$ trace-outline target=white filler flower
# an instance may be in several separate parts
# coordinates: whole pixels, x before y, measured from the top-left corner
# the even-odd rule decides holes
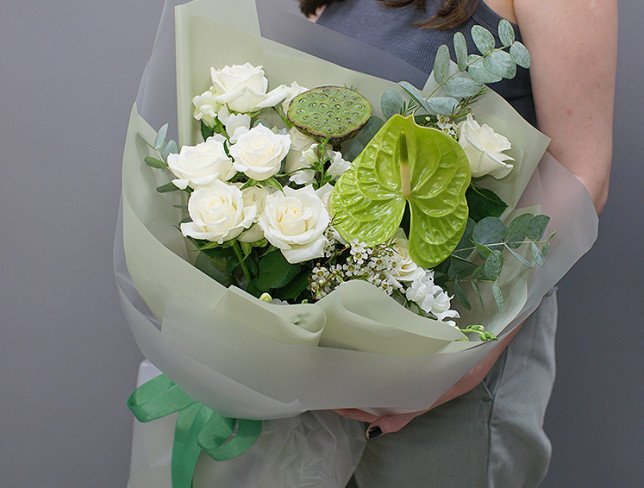
[[[289,135],[276,134],[264,125],[259,125],[238,135],[236,143],[229,149],[234,161],[234,167],[237,171],[242,172],[250,178],[259,181],[263,181],[277,174],[280,169],[282,160],[286,157],[291,145],[291,140]]]
[[[268,80],[264,75],[262,67],[256,67],[247,63],[243,65],[226,66],[221,69],[210,68],[213,85],[211,90],[215,95],[215,100],[222,105],[226,105],[230,110],[239,113],[251,113],[263,108],[275,107],[290,95],[290,88],[284,85],[280,86],[268,93]]]
[[[242,192],[237,186],[228,184],[217,180],[210,187],[197,189],[192,194],[188,203],[188,209],[192,222],[181,224],[181,230],[184,236],[202,240],[207,240],[221,244],[237,237],[254,223],[257,213],[257,209],[255,205],[246,206],[243,197]]]
[[[330,222],[330,217],[323,202],[310,185],[297,190],[286,187],[283,192],[276,192],[270,195],[266,199],[264,211],[258,221],[266,238],[271,244],[280,249],[288,262],[294,264],[323,257],[327,239],[324,234]]]
[[[500,179],[508,175],[514,167],[506,162],[514,159],[503,152],[511,149],[511,144],[509,140],[502,135],[496,133],[492,128],[485,124],[481,126],[470,114],[461,126],[461,133],[459,141],[461,146],[465,151],[469,160],[473,178],[478,178],[489,174],[495,178]]]
[[[219,134],[196,146],[183,146],[179,154],[172,154],[168,156],[168,167],[177,178],[173,180],[174,185],[181,189],[208,186],[216,180],[227,181],[233,177],[236,172],[233,167],[233,163],[226,153],[224,146],[225,138]]]
[[[407,300],[417,303],[423,311],[436,317],[440,322],[447,318],[459,318],[458,311],[450,310],[451,302],[451,298],[440,286],[434,285],[434,272],[428,269],[425,274],[413,282],[406,292]],[[454,327],[457,326],[453,320],[444,322]]]
[[[194,113],[194,118],[198,121],[203,121],[208,127],[213,127],[218,116],[218,112],[221,108],[221,103],[216,100],[216,96],[212,91],[208,90],[202,94],[198,95],[193,98],[193,104],[195,108]]]

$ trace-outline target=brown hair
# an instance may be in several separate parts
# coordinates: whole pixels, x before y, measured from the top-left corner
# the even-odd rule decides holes
[[[415,24],[419,27],[425,29],[431,29],[446,30],[458,27],[472,17],[478,6],[479,0],[441,0],[441,4],[437,12],[430,18]],[[395,8],[412,6],[420,10],[425,10],[427,6],[427,0],[378,0],[389,8]],[[335,1],[345,1],[343,0],[299,0],[301,10],[306,15],[313,15],[319,7],[333,3]]]

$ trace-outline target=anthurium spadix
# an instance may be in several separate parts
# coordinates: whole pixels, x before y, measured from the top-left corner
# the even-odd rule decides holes
[[[462,238],[468,219],[468,207],[465,194],[472,177],[466,153],[454,139],[439,130],[418,126],[412,118],[394,115],[382,128],[354,161],[351,167],[337,182],[332,199],[335,227],[343,238],[349,242],[355,239],[372,246],[383,243],[394,236],[402,221],[407,204],[410,208],[409,251],[412,258],[418,265],[427,268],[435,267],[449,257]]]

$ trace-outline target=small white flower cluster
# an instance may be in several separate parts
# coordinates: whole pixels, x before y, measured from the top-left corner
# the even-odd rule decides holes
[[[408,300],[415,303],[420,307],[422,311],[434,317],[441,322],[448,318],[459,318],[458,312],[451,309],[451,297],[439,286],[434,283],[434,272],[431,270],[426,270],[424,275],[413,281],[406,291],[405,295]],[[456,323],[451,320],[444,322],[452,327],[456,327]]]
[[[460,135],[459,128],[458,124],[452,123],[450,118],[446,116],[442,115],[438,115],[437,128],[443,132],[458,141]]]

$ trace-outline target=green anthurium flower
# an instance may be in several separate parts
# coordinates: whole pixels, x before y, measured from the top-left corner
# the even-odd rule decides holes
[[[385,124],[336,184],[332,199],[335,228],[347,242],[356,239],[371,246],[383,243],[393,237],[401,223],[407,204],[410,208],[411,218],[409,237],[409,249],[412,259],[419,265],[426,268],[437,266],[450,256],[462,237],[468,220],[468,207],[465,194],[472,178],[467,155],[456,141],[441,131],[417,125],[412,118],[396,115]]]

